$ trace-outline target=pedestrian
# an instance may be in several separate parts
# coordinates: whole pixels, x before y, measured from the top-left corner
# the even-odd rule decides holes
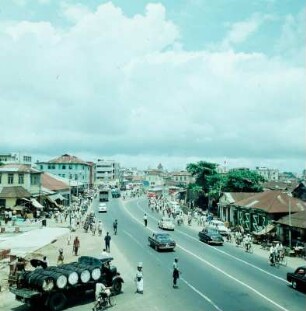
[[[148,223],[147,218],[147,217],[146,213],[145,213],[143,218],[145,227],[147,227],[147,221]]]
[[[57,265],[64,264],[64,259],[63,250],[61,247],[59,250],[58,260],[57,261]]]
[[[73,243],[73,247],[74,255],[77,256],[78,256],[78,252],[80,245],[80,241],[78,237],[76,236]]]
[[[113,222],[113,226],[114,234],[117,235],[118,222],[117,219]]]
[[[105,249],[109,254],[110,250],[110,245],[111,235],[110,237],[109,233],[108,231],[105,237],[104,236],[105,245]]]
[[[178,258],[175,258],[173,264],[173,274],[172,272],[173,280],[173,288],[178,288],[177,281],[178,281],[180,272],[178,266]]]
[[[136,293],[143,294],[143,277],[142,266],[142,262],[139,262],[137,268],[136,277],[135,275],[136,289]]]
[[[43,268],[45,269],[49,266],[49,262],[48,261],[47,256],[43,256],[42,265]]]

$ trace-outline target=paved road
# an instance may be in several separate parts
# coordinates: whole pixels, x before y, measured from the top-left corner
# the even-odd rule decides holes
[[[175,230],[172,234],[178,244],[177,250],[173,253],[159,253],[149,247],[147,241],[148,234],[157,229],[158,214],[151,212],[147,207],[146,200],[134,201],[124,203],[124,207],[116,201],[109,202],[109,214],[99,216],[111,225],[112,220],[117,218],[119,222],[119,235],[113,238],[117,245],[122,251],[125,257],[132,263],[144,262],[145,290],[148,299],[156,302],[151,306],[157,310],[171,310],[175,309],[180,310],[236,310],[297,310],[305,310],[305,295],[290,288],[285,280],[286,272],[292,270],[291,268],[281,267],[277,269],[268,265],[265,258],[252,254],[246,253],[232,245],[226,244],[222,247],[212,247],[198,241],[196,232],[189,227],[183,226]],[[177,291],[171,287],[171,265],[175,256],[179,256],[180,266],[183,273],[180,282],[180,287]],[[144,227],[142,220],[145,211],[148,215],[148,228]]]
[[[266,258],[245,252],[230,244],[226,244],[222,247],[211,247],[197,240],[197,228],[186,226],[181,226],[171,233],[179,245],[175,252],[157,252],[148,246],[147,238],[157,227],[158,214],[148,210],[146,199],[123,201],[116,199],[108,202],[108,212],[104,214],[97,213],[97,217],[102,220],[105,226],[112,233],[111,252],[115,259],[114,263],[119,269],[125,281],[122,294],[116,297],[116,305],[110,310],[157,310],[161,311],[184,310],[220,310],[224,311],[241,310],[289,310],[295,311],[304,310],[305,304],[305,294],[292,290],[284,280],[286,272],[293,269],[282,267],[276,269],[268,265]],[[81,255],[94,255],[101,252],[103,239],[104,238],[81,233]],[[143,261],[144,271],[144,295],[135,294],[134,276],[136,272],[136,266],[139,261]],[[182,272],[179,289],[172,289],[171,270],[172,263],[175,256],[179,257],[179,261]],[[25,311],[29,308],[13,301],[12,294],[8,303],[1,310]],[[89,300],[70,306],[67,310],[77,311],[91,310],[92,304]],[[112,223],[115,219],[119,220],[118,235],[114,236],[112,232]],[[143,227],[143,215],[145,211],[148,215],[148,228]],[[97,200],[93,205],[97,207]]]

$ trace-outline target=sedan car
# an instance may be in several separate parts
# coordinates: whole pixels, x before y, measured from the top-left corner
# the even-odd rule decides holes
[[[168,233],[159,232],[155,232],[152,234],[153,235],[148,237],[149,245],[155,249],[156,251],[163,250],[174,250],[176,243],[171,237]]]
[[[217,231],[223,236],[227,236],[229,233],[230,232],[228,228],[226,226],[225,228],[224,222],[223,222],[219,220],[212,220],[208,223],[207,228],[218,230]]]
[[[107,212],[107,207],[106,203],[99,203],[98,210],[99,213],[103,213]]]
[[[203,229],[203,230],[198,233],[198,234],[200,241],[202,241],[211,245],[213,244],[216,245],[223,245],[224,240],[223,239],[223,238],[217,230],[209,229]]]
[[[166,217],[162,217],[158,223],[158,227],[161,229],[170,230],[174,230],[175,225],[174,224],[171,218]]]
[[[292,288],[297,289],[305,290],[306,288],[306,266],[300,266],[302,267],[298,267],[292,274],[291,272],[287,273],[287,281],[291,283],[292,287]]]

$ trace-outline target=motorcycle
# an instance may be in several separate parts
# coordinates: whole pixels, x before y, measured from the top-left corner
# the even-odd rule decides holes
[[[92,307],[92,311],[100,311],[104,310],[108,307],[113,305],[111,298],[111,295],[109,295],[104,292],[103,292],[101,293],[100,293],[93,308]]]

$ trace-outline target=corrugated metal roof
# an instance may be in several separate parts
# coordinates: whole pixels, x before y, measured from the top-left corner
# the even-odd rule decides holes
[[[251,206],[253,208],[263,210],[268,213],[289,213],[289,205],[290,203],[291,212],[298,212],[306,210],[306,203],[301,200],[292,197],[285,193],[281,191],[275,191],[269,190],[259,193],[258,193],[249,198],[236,202],[235,201],[235,205],[245,207]]]
[[[283,217],[279,219],[276,223],[287,225],[289,226],[291,224],[292,227],[306,229],[306,210],[303,211],[291,214],[291,217],[289,217],[289,215]]]
[[[21,186],[13,186],[9,187],[3,187],[1,192],[0,194],[0,198],[21,198],[25,197],[27,198],[31,197],[31,193],[29,192]]]

